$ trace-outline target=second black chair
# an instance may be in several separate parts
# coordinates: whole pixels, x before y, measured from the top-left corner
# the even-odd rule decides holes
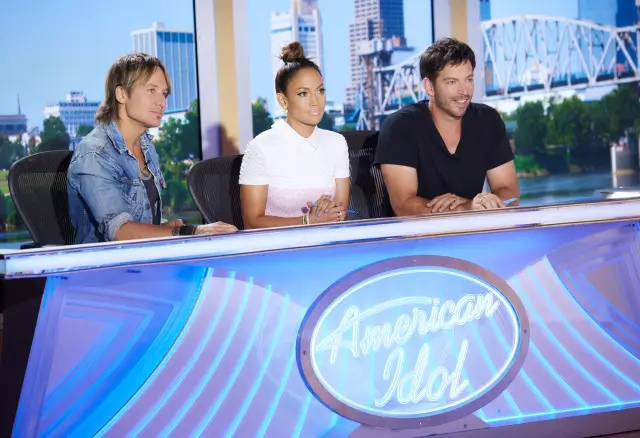
[[[240,196],[239,175],[243,155],[231,155],[204,160],[196,163],[190,168],[187,177],[187,182],[190,193],[197,207],[208,223],[220,221],[234,225],[239,229],[244,229],[240,204]]]
[[[348,140],[351,180],[351,190],[349,208],[356,210],[358,214],[349,218],[353,220],[360,219],[380,218],[392,216],[392,212],[380,168],[374,164],[378,137],[378,131],[344,131],[340,133]]]

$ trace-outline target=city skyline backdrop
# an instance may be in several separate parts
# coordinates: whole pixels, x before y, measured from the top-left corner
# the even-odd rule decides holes
[[[26,0],[20,3],[8,2],[0,4],[0,16],[7,17],[0,30],[0,40],[11,43],[0,44],[0,59],[15,67],[0,70],[0,114],[16,114],[19,94],[22,113],[27,115],[29,128],[42,125],[45,105],[63,100],[69,91],[83,91],[88,100],[102,100],[105,75],[112,62],[120,56],[132,51],[131,31],[149,28],[154,21],[164,22],[166,29],[193,30],[193,3],[185,0],[181,8],[169,0],[132,4],[117,0],[105,10],[96,8],[84,17],[77,11],[87,11],[91,6],[79,0],[67,0],[53,4],[37,0]],[[349,26],[354,14],[352,1],[347,6],[336,0],[318,0],[322,23],[324,54],[324,75],[329,99],[342,103],[350,79],[349,60]],[[250,82],[252,99],[263,97],[273,103],[273,78],[271,72],[270,27],[270,13],[286,11],[290,6],[291,0],[247,0],[247,10],[253,11],[248,18],[250,33]],[[564,3],[553,0],[540,0],[534,4],[521,0],[491,0],[492,18],[531,14],[577,17],[577,1]],[[431,41],[431,0],[404,0],[405,34],[409,46],[421,52]],[[28,22],[18,17],[29,17]],[[94,38],[81,38],[89,34]],[[89,18],[95,15],[99,20]]]

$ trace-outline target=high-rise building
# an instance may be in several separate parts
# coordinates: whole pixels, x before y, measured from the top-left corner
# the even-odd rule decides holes
[[[277,72],[282,64],[280,57],[282,48],[293,41],[298,41],[304,48],[305,56],[313,60],[323,72],[323,54],[321,20],[317,0],[292,0],[290,11],[284,12],[273,12],[270,19],[271,29],[271,49],[272,69],[274,80]],[[276,103],[271,112],[277,117],[282,115],[281,107]]]
[[[26,115],[22,114],[21,109],[19,95],[17,101],[17,114],[5,115],[0,115],[0,135],[8,137],[14,137],[22,135],[27,133],[27,120]]]
[[[356,100],[356,95],[363,81],[364,70],[357,50],[361,42],[377,39],[393,39],[399,48],[406,47],[406,42],[404,26],[404,19],[403,0],[354,0],[355,15],[354,20],[349,26],[350,60],[350,68],[351,72],[350,83],[347,88],[345,102],[346,106],[353,106]]]
[[[487,21],[491,20],[491,11],[490,0],[480,0],[480,21]]]
[[[197,98],[197,86],[196,61],[194,35],[192,31],[165,30],[163,23],[154,22],[151,28],[131,32],[134,52],[141,52],[157,57],[163,62],[172,84],[172,92],[167,101],[167,111],[186,111]]]
[[[77,137],[76,133],[80,126],[95,127],[95,115],[101,102],[93,101],[88,101],[82,92],[76,91],[72,91],[67,94],[66,100],[51,105],[47,105],[44,110],[44,114],[45,118],[52,117],[59,117],[64,124],[72,141]]]
[[[639,14],[638,7],[640,6],[640,2],[637,0],[618,0],[616,15],[616,25],[619,27],[636,25],[640,22],[639,18]]]
[[[11,115],[0,115],[0,136],[4,136],[8,137],[17,136],[21,135],[27,132],[27,119],[25,115],[21,114],[13,114]]]
[[[634,25],[639,22],[638,5],[638,0],[578,0],[578,19],[588,21],[592,21],[598,24],[616,27],[622,27]],[[618,53],[616,57],[616,63],[619,69],[623,68],[628,63],[624,53]],[[602,48],[594,47],[592,49],[596,57],[602,56]],[[603,65],[609,65],[612,59],[605,59]],[[581,46],[583,51],[587,49],[586,45],[582,42]],[[606,55],[613,57],[612,51]],[[631,53],[632,57],[636,53]],[[630,37],[635,39],[635,36]]]
[[[616,26],[616,14],[619,0],[578,0],[578,17],[580,20],[591,21],[603,25]]]

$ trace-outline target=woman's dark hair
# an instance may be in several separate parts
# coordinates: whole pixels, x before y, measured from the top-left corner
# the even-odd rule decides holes
[[[105,99],[100,105],[96,113],[95,118],[96,123],[108,123],[116,119],[118,116],[117,110],[118,106],[116,95],[116,90],[119,86],[123,87],[127,94],[130,95],[135,85],[146,82],[154,73],[156,69],[161,69],[165,77],[169,89],[168,92],[171,93],[171,83],[165,68],[160,59],[144,53],[134,53],[122,57],[115,61],[110,68],[105,81]]]
[[[283,47],[281,53],[280,59],[285,63],[277,72],[275,80],[275,88],[277,93],[286,94],[287,85],[300,70],[306,68],[314,68],[322,77],[322,74],[318,66],[312,61],[304,55],[304,50],[300,42],[294,41]]]
[[[431,81],[434,82],[441,71],[448,65],[456,66],[468,62],[472,65],[472,69],[475,69],[476,63],[474,53],[470,46],[465,43],[453,38],[442,38],[437,41],[426,49],[421,56],[420,61],[420,71],[421,79],[427,78]]]

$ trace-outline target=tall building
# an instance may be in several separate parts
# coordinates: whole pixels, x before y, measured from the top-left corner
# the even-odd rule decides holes
[[[618,0],[616,15],[616,24],[618,27],[635,25],[640,22],[639,18],[639,14],[638,7],[640,6],[640,2],[637,0]]]
[[[580,20],[591,21],[603,25],[616,26],[616,16],[619,0],[578,0],[578,17]],[[635,0],[631,0],[632,3]]]
[[[487,21],[491,20],[491,11],[490,0],[480,0],[480,21]]]
[[[280,58],[282,47],[296,40],[303,46],[306,57],[310,58],[323,70],[323,54],[321,20],[317,0],[292,0],[290,11],[284,12],[273,12],[270,19],[271,31],[271,48],[272,70],[274,78],[282,64]],[[282,115],[281,107],[276,103],[272,113],[277,117]]]
[[[167,101],[167,111],[178,111],[187,110],[197,97],[197,80],[194,35],[192,31],[165,30],[163,23],[154,22],[151,28],[131,32],[134,52],[142,52],[159,58],[164,64],[172,84],[172,92]]]
[[[639,22],[638,5],[638,0],[578,0],[578,17],[580,20],[591,21],[602,25],[606,25],[616,27],[622,27],[634,25]],[[617,59],[618,70],[628,67],[628,63],[623,53],[617,53]],[[594,46],[593,50],[596,57],[601,56],[602,50]],[[611,59],[606,59],[603,65],[609,65]],[[583,51],[587,49],[586,44],[581,44]],[[636,35],[632,35],[631,38],[634,39]],[[612,52],[607,55],[613,56]],[[636,55],[631,52],[631,56]]]
[[[8,137],[17,136],[21,135],[27,132],[27,119],[25,115],[21,114],[15,114],[13,115],[0,115],[0,136],[4,136]]]
[[[13,137],[21,136],[27,132],[27,119],[25,115],[21,112],[20,100],[18,95],[17,104],[17,114],[5,115],[0,115],[0,136]]]
[[[345,102],[346,106],[354,106],[356,99],[356,95],[362,83],[364,73],[357,50],[361,42],[377,39],[393,39],[399,48],[406,47],[406,42],[404,26],[404,19],[403,0],[354,0],[355,13],[354,20],[349,26],[350,60],[350,68],[351,72],[350,83],[347,88]]]
[[[95,115],[100,103],[96,101],[92,102],[87,100],[83,93],[78,91],[72,91],[67,94],[66,100],[45,107],[44,112],[45,118],[52,117],[59,117],[64,124],[68,133],[72,140],[77,137],[76,133],[80,126],[84,126],[95,127]]]

